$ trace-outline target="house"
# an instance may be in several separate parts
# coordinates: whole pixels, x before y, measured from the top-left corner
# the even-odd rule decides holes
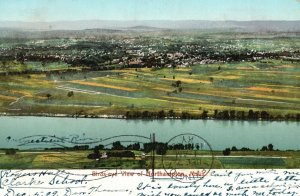
[[[104,152],[102,153],[100,158],[103,159],[107,159],[108,157],[106,153],[107,152]]]

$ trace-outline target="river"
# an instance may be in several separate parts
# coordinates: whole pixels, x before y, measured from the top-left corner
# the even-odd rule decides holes
[[[104,138],[121,135],[136,135],[149,137],[151,133],[155,133],[156,140],[162,142],[167,142],[173,137],[179,134],[186,133],[196,134],[205,139],[211,146],[212,150],[222,150],[228,147],[236,146],[237,148],[246,147],[253,149],[260,149],[261,147],[272,143],[275,149],[284,150],[300,150],[300,122],[288,122],[282,121],[278,122],[262,121],[232,121],[210,120],[136,120],[114,119],[73,118],[20,116],[16,117],[8,116],[2,116],[0,119],[0,148],[12,148],[27,149],[37,147],[37,142],[44,147],[51,147],[52,143],[45,143],[39,141],[29,145],[28,140],[24,140],[26,138],[47,136],[63,138],[64,137],[68,138],[70,135],[77,136],[83,143],[89,140],[83,138],[95,139]],[[140,137],[134,140],[144,139]],[[20,138],[23,138],[21,142]]]

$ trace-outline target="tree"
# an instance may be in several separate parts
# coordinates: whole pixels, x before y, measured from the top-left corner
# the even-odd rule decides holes
[[[182,112],[181,117],[183,119],[190,119],[191,117],[191,115],[187,112]]]
[[[170,118],[171,117],[174,117],[175,116],[175,112],[173,110],[169,110],[168,114]]]
[[[5,152],[6,155],[15,155],[16,153],[16,149],[6,149]]]
[[[208,111],[206,111],[204,110],[202,114],[202,118],[205,119],[207,119],[208,115]]]
[[[154,146],[152,142],[148,143],[145,143],[143,144],[144,152],[147,153],[151,152],[153,150]]]
[[[261,113],[261,118],[265,120],[268,120],[270,117],[271,116],[267,113],[269,112],[263,111]]]
[[[214,110],[214,115],[212,116],[216,119],[218,116],[218,110]]]
[[[146,119],[149,118],[150,114],[149,115],[149,111],[143,111],[142,114],[142,118]]]
[[[53,96],[49,93],[47,93],[46,96],[48,100]]]
[[[100,150],[99,152],[100,147],[99,146],[95,146],[93,150],[93,153],[90,154],[86,157],[89,159],[99,159],[100,157]]]
[[[99,146],[95,146],[93,150],[94,154],[96,155],[100,155],[100,153],[99,148],[100,150]]]
[[[182,92],[183,88],[181,87],[179,87],[178,90],[178,92]]]
[[[223,150],[223,155],[226,156],[230,155],[231,151],[230,148],[225,148],[227,149]]]
[[[250,120],[254,119],[254,113],[252,109],[250,111],[249,109],[248,115],[248,119],[252,119]]]
[[[244,120],[245,118],[245,112],[243,111],[238,111],[236,117],[237,115],[237,119]]]
[[[237,146],[233,146],[231,150],[232,151],[237,151],[239,150],[235,147]]]
[[[98,145],[99,149],[99,150],[103,150],[104,149],[104,145],[100,144]]]
[[[134,158],[135,156],[134,152],[130,151],[119,151],[121,152],[116,151],[118,152],[110,151],[106,153],[108,157],[129,157]]]
[[[113,142],[112,145],[112,150],[124,150],[125,148],[121,143],[120,141],[115,141],[117,142]]]
[[[178,87],[183,83],[179,80],[177,80],[176,83],[176,87]]]
[[[230,119],[235,119],[236,115],[235,114],[235,110],[231,110],[230,113]]]
[[[251,149],[246,147],[243,147],[239,150],[242,151],[254,151],[252,150]]]
[[[263,146],[261,149],[261,151],[267,151],[268,149],[268,147],[267,146]]]
[[[164,119],[165,118],[165,114],[164,110],[162,110],[158,112],[157,118],[160,119]]]
[[[68,97],[70,97],[74,96],[74,92],[73,91],[69,91],[67,94]]]
[[[137,142],[138,143],[130,144],[125,148],[128,150],[138,150],[136,151],[140,150],[140,144]]]
[[[133,150],[138,150],[136,151],[140,150],[140,143],[136,143],[134,144],[133,145]]]
[[[273,145],[271,144],[268,145],[268,150],[271,151],[273,151]]]
[[[159,155],[165,155],[167,151],[167,144],[163,143],[157,143],[156,146],[156,153]]]
[[[228,111],[226,110],[224,111],[223,112],[223,119],[227,119],[226,120],[230,119],[230,116]]]
[[[258,111],[257,110],[254,114],[254,119],[259,119],[260,112]]]

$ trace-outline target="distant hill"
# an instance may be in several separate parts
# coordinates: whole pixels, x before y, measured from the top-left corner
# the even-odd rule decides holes
[[[67,30],[99,29],[120,30],[124,29],[147,30],[152,30],[156,28],[163,29],[231,29],[235,29],[239,31],[256,32],[264,31],[295,32],[300,32],[300,21],[217,21],[195,20],[170,21],[164,20],[156,20],[134,21],[120,21],[98,20],[88,20],[86,21],[69,21],[47,22],[30,22],[8,21],[0,21],[0,28],[13,29],[23,30],[40,31]]]
[[[124,32],[120,30],[106,29],[95,29],[75,30],[25,30],[27,29],[21,30],[18,28],[12,29],[14,28],[1,28],[0,26],[0,38],[17,38],[21,39],[23,38],[36,39],[40,39],[40,38],[44,39],[59,38],[72,38],[93,37],[98,37],[105,34],[114,34],[120,33]]]
[[[277,33],[281,32],[288,33],[300,33],[300,21],[196,21],[191,20],[189,21],[82,21],[60,22],[40,22],[36,23],[22,22],[0,22],[0,37],[15,38],[68,38],[97,37],[102,36],[105,34],[117,34],[115,35],[126,33],[139,33],[177,31],[185,32],[190,31],[209,31],[220,32],[224,31],[228,32],[267,33]]]
[[[148,26],[144,26],[143,25],[139,26],[135,26],[127,28],[127,29],[138,30],[159,30],[163,28],[161,28]]]
[[[91,29],[85,29],[80,31],[98,32],[109,33],[114,33],[121,32],[121,30],[113,29],[104,29],[98,28],[95,28]]]

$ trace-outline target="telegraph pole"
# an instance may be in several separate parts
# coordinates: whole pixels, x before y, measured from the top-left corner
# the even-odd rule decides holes
[[[156,148],[155,141],[155,133],[154,133],[151,135],[150,136],[152,144],[152,180],[154,183],[154,177],[155,163],[155,146]]]

